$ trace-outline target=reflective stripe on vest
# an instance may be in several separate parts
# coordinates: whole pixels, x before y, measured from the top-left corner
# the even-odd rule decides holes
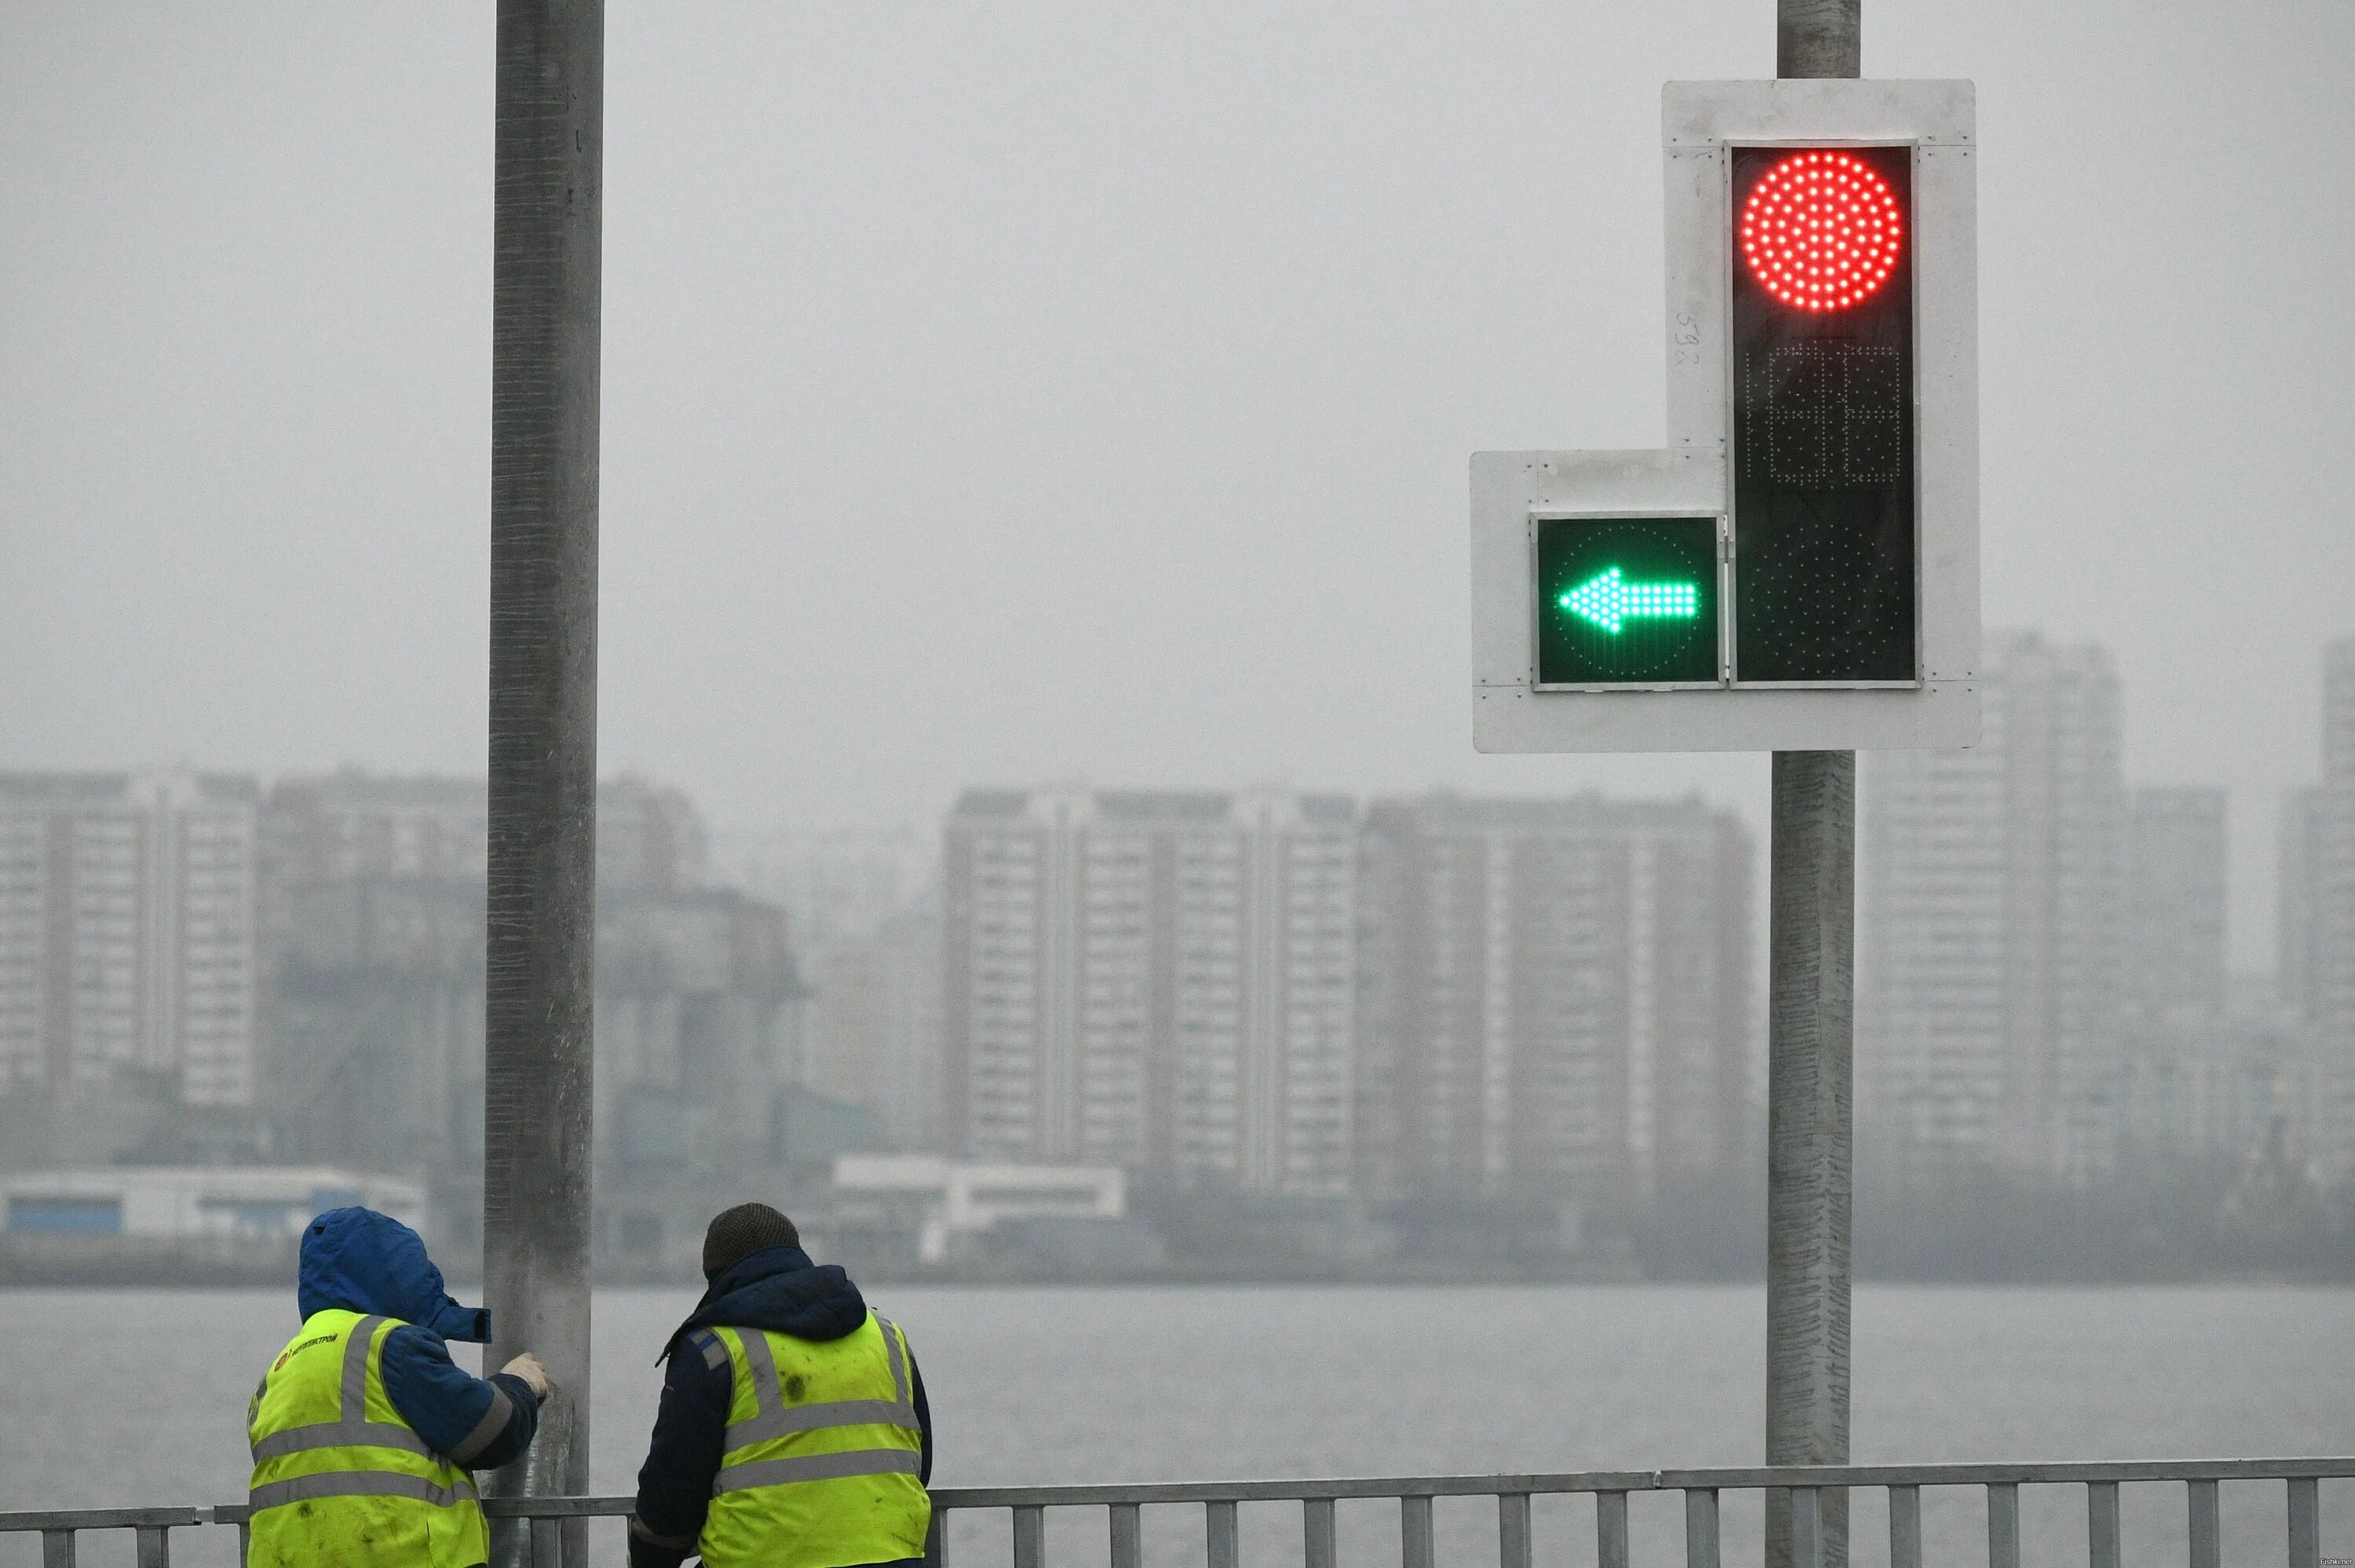
[[[715,1495],[759,1487],[872,1475],[919,1474],[920,1453],[905,1449],[868,1449],[744,1462],[719,1470],[713,1488]]]
[[[256,1510],[294,1502],[328,1498],[365,1496],[410,1498],[442,1507],[451,1507],[463,1500],[474,1500],[478,1493],[470,1484],[445,1489],[424,1478],[381,1471],[320,1472],[255,1487],[250,1493],[250,1506]]]

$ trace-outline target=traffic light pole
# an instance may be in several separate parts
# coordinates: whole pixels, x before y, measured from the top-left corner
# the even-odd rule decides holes
[[[1852,1161],[1852,986],[1856,754],[1845,751],[1775,752],[1772,760],[1770,941],[1766,1461],[1771,1465],[1845,1464],[1849,1451]],[[1806,1551],[1787,1491],[1767,1497],[1767,1568],[1845,1568],[1848,1506],[1844,1493],[1821,1494],[1820,1557]]]
[[[1849,1459],[1852,1185],[1855,752],[1777,751],[1772,758],[1770,932],[1766,1463],[1844,1464]],[[1777,77],[1855,79],[1860,75],[1860,0],[1777,0]],[[1818,1520],[1800,1518],[1789,1491],[1768,1493],[1764,1552],[1767,1568],[1847,1568],[1848,1506],[1845,1492],[1822,1492]]]
[[[556,1385],[526,1464],[493,1473],[490,1489],[505,1495],[582,1495],[589,1488],[591,1089],[603,0],[500,0],[496,16],[484,1241],[487,1300],[494,1314],[490,1367],[527,1350],[539,1356]],[[568,1520],[556,1531],[562,1568],[586,1568],[586,1520]],[[508,1524],[493,1545],[501,1568],[535,1557],[521,1529]]]
[[[1860,76],[1860,0],[1777,0],[1777,77],[1785,79],[1855,79]]]

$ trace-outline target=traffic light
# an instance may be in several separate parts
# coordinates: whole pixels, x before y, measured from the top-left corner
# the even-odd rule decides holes
[[[1717,685],[1721,677],[1719,520],[1710,517],[1540,518],[1533,523],[1537,597],[1537,684],[1541,687]]]
[[[1475,742],[1484,751],[1846,750],[1971,745],[1979,732],[1975,92],[1969,82],[1807,79],[1668,83],[1662,93],[1667,439],[1658,448],[1490,451],[1473,457],[1471,563]]]
[[[1913,328],[1911,147],[1738,147],[1732,150],[1731,262],[1735,640],[1732,677],[1740,683],[1911,683],[1918,679],[1913,448]]]

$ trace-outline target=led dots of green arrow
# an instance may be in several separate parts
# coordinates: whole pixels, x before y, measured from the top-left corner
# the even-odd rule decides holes
[[[1561,595],[1558,603],[1562,608],[1610,634],[1618,635],[1625,620],[1635,619],[1692,620],[1699,616],[1699,585],[1689,581],[1630,582],[1624,580],[1620,569],[1614,566]]]

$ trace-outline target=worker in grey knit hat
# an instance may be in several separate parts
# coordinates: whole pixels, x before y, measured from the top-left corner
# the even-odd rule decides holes
[[[922,1382],[904,1330],[874,1312],[839,1266],[814,1264],[790,1218],[765,1203],[744,1202],[712,1219],[702,1248],[705,1296],[665,1346],[666,1384],[629,1530],[631,1568],[674,1568],[695,1553],[710,1568],[861,1568],[921,1561],[930,1523],[931,1416]]]

